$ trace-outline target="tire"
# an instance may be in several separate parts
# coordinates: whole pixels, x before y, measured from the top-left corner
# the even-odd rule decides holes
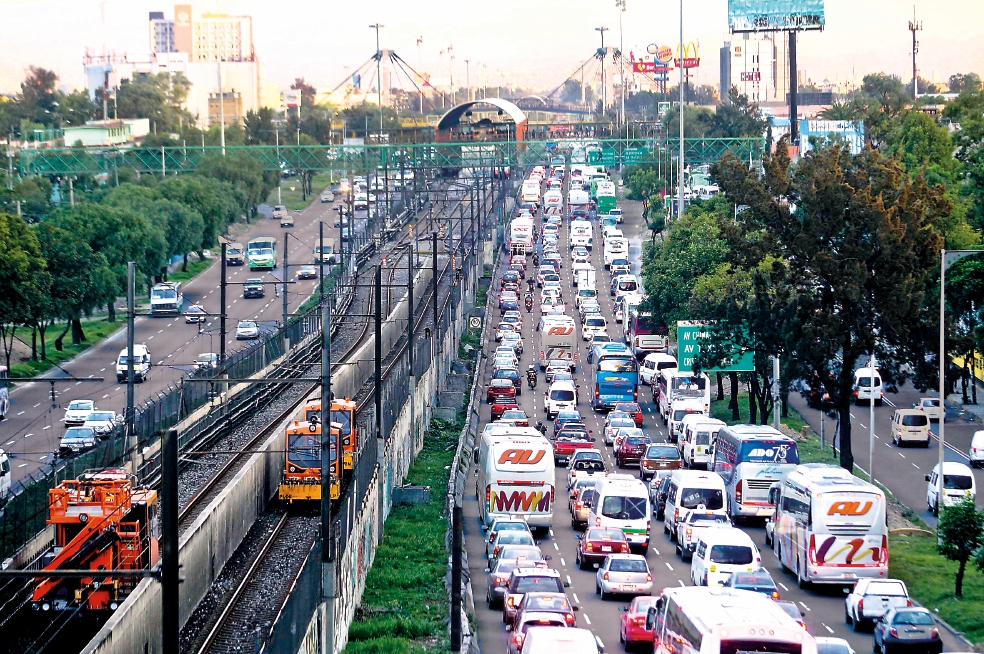
[[[602,589],[600,593],[601,599],[603,601],[607,601],[611,598],[611,594],[606,592]]]
[[[600,586],[596,580],[596,591],[595,589],[596,595],[602,595]]]
[[[675,547],[675,552],[678,557],[682,560],[683,560],[683,554],[682,549],[679,543],[678,541]]]

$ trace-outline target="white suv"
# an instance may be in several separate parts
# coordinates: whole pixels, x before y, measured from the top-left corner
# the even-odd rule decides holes
[[[544,409],[548,419],[553,420],[560,411],[566,409],[576,409],[576,390],[575,385],[570,381],[562,380],[552,383],[548,390],[544,395]]]

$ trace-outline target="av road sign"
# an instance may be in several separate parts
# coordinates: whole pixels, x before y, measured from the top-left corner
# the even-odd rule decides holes
[[[615,166],[615,149],[607,148],[602,149],[589,151],[589,163],[593,165],[610,166]]]
[[[624,165],[637,165],[640,160],[646,155],[646,149],[641,147],[635,147],[631,148],[626,148],[623,152],[623,161]]]
[[[693,371],[694,361],[701,351],[702,347],[708,347],[711,343],[712,336],[711,323],[687,321],[678,321],[677,328],[677,338],[678,370],[686,372]],[[719,366],[705,369],[702,372],[727,372],[750,371],[754,370],[753,352],[740,350],[734,346],[732,355]]]

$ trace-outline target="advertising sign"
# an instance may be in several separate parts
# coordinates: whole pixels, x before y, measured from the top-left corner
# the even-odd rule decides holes
[[[698,47],[693,41],[688,43],[679,45],[677,52],[678,56],[673,58],[674,65],[678,68],[682,67],[683,69],[695,68],[699,66],[700,62]]]
[[[686,321],[678,321],[677,335],[678,369],[684,372],[693,372],[694,361],[701,352],[701,348],[710,344],[712,336],[709,323]],[[705,372],[727,372],[750,371],[754,370],[753,352],[732,348],[732,354],[720,366],[701,370]]]
[[[797,30],[819,30],[824,28],[824,0],[728,0],[728,19],[730,32],[780,31]]]
[[[289,107],[298,107],[301,103],[301,90],[291,90],[283,91],[281,95],[284,106]]]
[[[651,55],[653,55],[656,61],[662,64],[666,64],[672,59],[673,51],[671,47],[667,45],[662,45],[658,46],[655,44],[651,44],[647,46],[647,52]]]
[[[638,60],[636,61],[632,61],[632,72],[637,73],[651,73],[655,72],[656,62],[650,61],[644,61]]]

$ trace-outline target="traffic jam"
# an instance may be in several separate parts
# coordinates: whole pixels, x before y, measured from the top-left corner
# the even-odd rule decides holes
[[[642,218],[622,213],[614,183],[603,168],[557,161],[527,170],[507,232],[508,248],[491,283],[487,317],[481,427],[473,455],[474,494],[465,503],[465,537],[482,651],[521,654],[634,651],[822,653],[952,651],[959,645],[928,611],[910,600],[904,583],[889,577],[886,499],[881,490],[837,467],[800,463],[796,440],[767,425],[728,425],[710,414],[712,384],[707,375],[679,369],[666,325],[646,312],[640,276]]]

